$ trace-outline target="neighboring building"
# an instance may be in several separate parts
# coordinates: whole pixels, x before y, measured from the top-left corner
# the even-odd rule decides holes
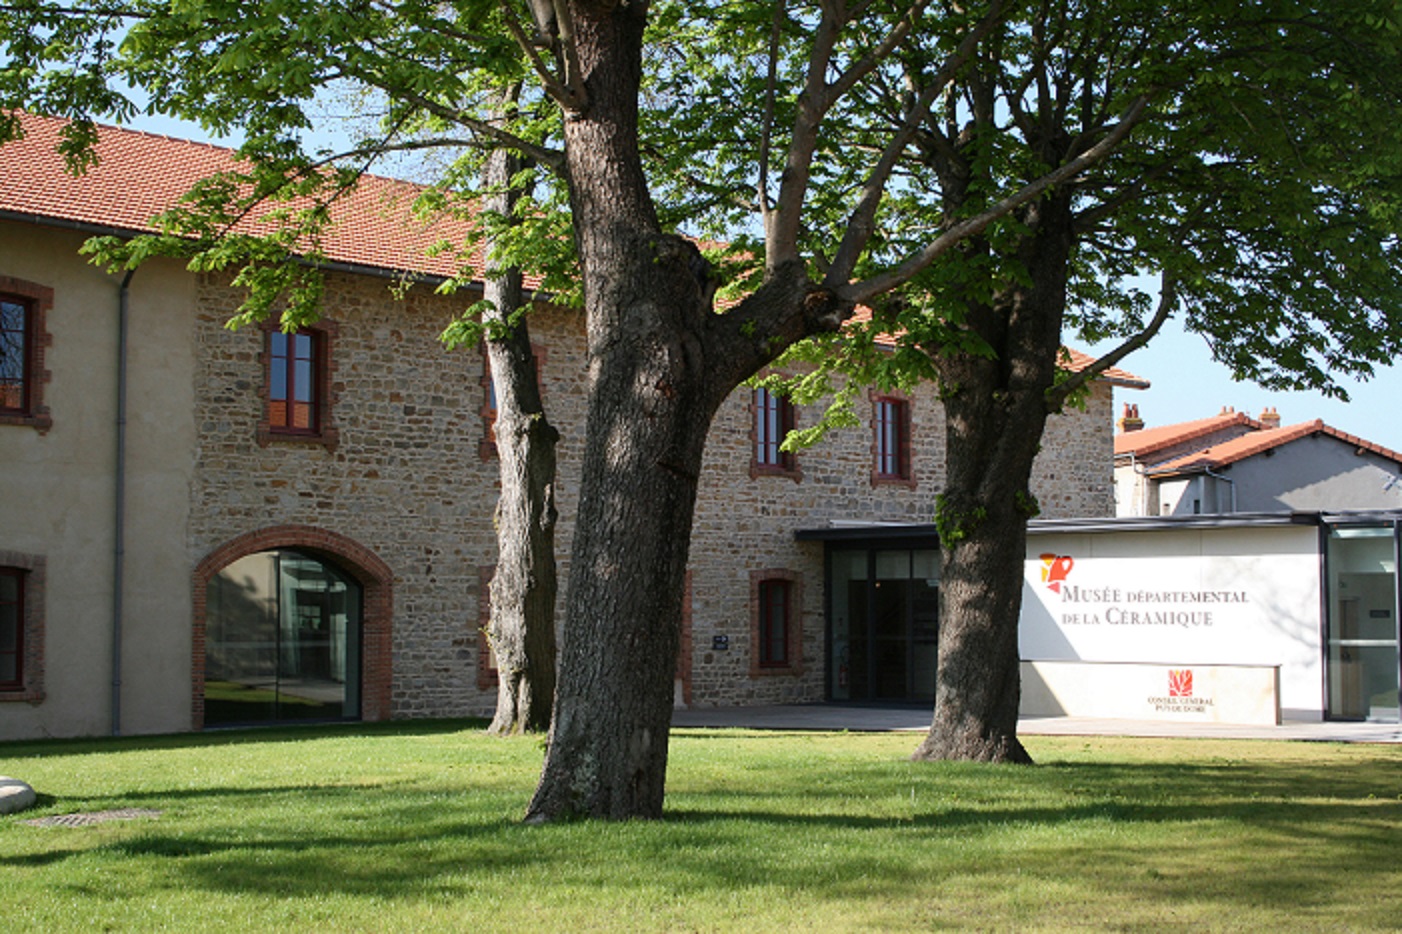
[[[495,547],[492,519],[497,483],[490,381],[481,351],[446,351],[437,335],[476,296],[442,297],[432,287],[452,270],[449,259],[424,257],[425,246],[463,233],[449,223],[427,228],[405,219],[412,186],[371,178],[337,208],[340,223],[323,246],[330,267],[321,321],[290,336],[270,325],[231,331],[223,325],[241,300],[228,276],[191,273],[175,260],[151,260],[128,278],[102,272],[78,254],[89,235],[140,233],[196,179],[232,166],[229,150],[118,129],[100,129],[99,166],[82,179],[67,175],[54,149],[58,122],[25,117],[26,140],[0,147],[0,637],[0,738],[184,731],[227,723],[489,714],[496,700],[491,658],[481,631]],[[795,531],[838,522],[904,523],[931,517],[944,472],[944,422],[933,386],[907,393],[870,394],[867,424],[794,456],[776,450],[784,429],[812,423],[818,414],[756,390],[739,389],[715,417],[698,499],[677,690],[679,704],[722,705],[849,699],[929,699],[933,688],[933,595],[939,579],[928,547],[827,567],[822,544],[796,540]],[[1094,383],[1085,409],[1050,420],[1032,485],[1047,517],[1107,516],[1111,513],[1112,385],[1147,385],[1120,371]],[[561,432],[558,490],[560,571],[567,576],[585,406],[584,337],[579,313],[543,305],[531,317],[547,410]],[[828,621],[828,576],[890,584],[867,615]]]
[[[1137,406],[1126,404],[1115,439],[1115,482],[1117,516],[1154,516],[1267,512],[1402,509],[1402,454],[1331,427],[1318,420],[1282,427],[1279,413],[1270,408],[1254,419],[1226,407],[1215,417],[1152,428],[1145,428]]]

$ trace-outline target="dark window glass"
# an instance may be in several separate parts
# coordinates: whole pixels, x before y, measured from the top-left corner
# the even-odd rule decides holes
[[[754,408],[755,412],[755,462],[760,467],[792,471],[794,463],[793,453],[781,451],[781,445],[795,424],[794,407],[789,401],[762,387],[755,390]]]
[[[289,335],[279,331],[269,333],[269,353],[270,357],[268,393],[269,425],[273,430],[308,433],[315,433],[319,427],[317,417],[317,391],[319,360],[318,336],[315,332],[301,331]]]
[[[893,399],[878,399],[875,405],[876,433],[876,471],[879,477],[906,478],[908,471],[906,459],[907,408],[905,401]]]
[[[234,562],[210,579],[206,593],[205,720],[206,725],[279,721],[353,719],[360,717],[362,588],[333,565],[295,551],[280,550],[249,555]]]
[[[11,296],[0,296],[0,409],[15,412],[25,412],[28,405],[28,372],[29,310],[27,302]]]
[[[760,665],[765,668],[788,665],[788,636],[791,588],[788,580],[766,580],[759,584],[760,620]]]
[[[23,572],[14,568],[0,568],[0,689],[17,689],[22,687],[23,673]]]

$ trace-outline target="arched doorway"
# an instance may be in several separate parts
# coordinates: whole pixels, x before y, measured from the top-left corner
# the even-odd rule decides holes
[[[195,571],[194,727],[344,720],[382,720],[388,716],[390,689],[390,570],[375,555],[352,541],[322,530],[286,525],[243,536],[214,551]]]
[[[360,718],[362,587],[333,564],[294,550],[280,549],[246,555],[217,572],[207,584],[205,660],[205,725],[215,725],[318,720],[356,719]]]

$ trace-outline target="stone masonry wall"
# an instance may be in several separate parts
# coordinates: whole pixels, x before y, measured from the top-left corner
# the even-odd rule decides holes
[[[872,483],[873,439],[868,404],[863,427],[835,431],[816,446],[796,455],[801,481],[785,476],[750,476],[752,390],[740,388],[717,415],[709,440],[692,546],[692,695],[695,706],[822,701],[825,689],[824,555],[821,543],[794,541],[796,530],[825,527],[832,521],[931,523],[945,473],[945,426],[943,412],[930,385],[910,395],[913,487]],[[1031,486],[1047,518],[1112,515],[1111,465],[1113,460],[1111,387],[1097,383],[1083,408],[1049,420]],[[747,604],[750,571],[784,569],[800,573],[804,582],[802,615],[803,655],[801,673],[750,676],[750,625]],[[816,407],[799,409],[798,426],[812,425],[820,413]],[[729,649],[713,651],[714,636],[726,636]]]
[[[231,332],[222,326],[239,302],[239,293],[209,276],[198,287],[196,402],[200,416],[189,547],[192,566],[235,537],[273,526],[304,525],[327,529],[367,547],[393,570],[393,717],[488,715],[495,701],[494,689],[478,681],[481,571],[496,562],[492,515],[498,487],[496,459],[484,454],[485,358],[478,348],[447,352],[436,337],[468,299],[438,296],[421,286],[396,299],[383,280],[338,274],[329,278],[324,310],[331,334],[334,446],[258,437],[263,412],[263,332],[253,327]],[[840,431],[797,457],[802,477],[751,476],[752,391],[743,387],[721,408],[711,433],[698,503],[690,573],[691,658],[682,664],[692,704],[701,706],[821,700],[824,690],[823,552],[820,544],[794,542],[794,532],[838,519],[871,522],[930,522],[944,473],[944,417],[929,387],[910,395],[914,485],[873,485],[871,426]],[[1112,514],[1110,387],[1099,385],[1082,411],[1051,419],[1032,486],[1047,517]],[[548,416],[560,431],[557,536],[563,597],[577,496],[585,385],[582,322],[577,312],[544,308],[530,319]],[[795,671],[759,672],[752,666],[752,571],[780,571],[801,584],[802,659]],[[799,425],[811,424],[817,410],[799,410]],[[728,649],[715,651],[715,636],[726,636]]]
[[[445,350],[437,336],[468,299],[441,297],[420,286],[396,300],[383,279],[333,275],[328,282],[323,318],[332,325],[332,417],[336,431],[336,446],[276,439],[260,446],[257,428],[263,414],[263,331],[253,327],[231,332],[222,326],[239,302],[239,293],[208,277],[198,287],[197,410],[201,413],[189,542],[192,564],[234,537],[271,526],[299,524],[332,530],[365,546],[393,569],[393,717],[490,714],[496,693],[477,684],[479,570],[496,562],[492,516],[498,488],[497,461],[482,456],[485,358],[480,349]],[[542,378],[547,404],[562,423],[560,509],[572,516],[577,486],[571,479],[582,421],[583,370],[581,343],[550,339],[549,359]],[[541,335],[567,327],[571,313],[546,310],[531,321]],[[563,555],[568,553],[568,521],[560,537]]]

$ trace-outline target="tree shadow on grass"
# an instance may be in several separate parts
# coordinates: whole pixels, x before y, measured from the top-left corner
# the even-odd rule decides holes
[[[119,836],[78,849],[65,841],[42,853],[0,856],[0,866],[42,869],[83,854],[110,868],[137,863],[162,886],[240,896],[317,899],[327,893],[398,903],[420,899],[463,898],[487,888],[511,899],[525,887],[580,889],[602,883],[644,899],[658,888],[698,899],[718,899],[738,891],[759,891],[769,900],[843,898],[874,904],[938,898],[941,887],[980,884],[995,892],[1037,878],[1055,890],[1067,881],[1170,912],[1174,904],[1206,901],[1228,912],[1273,903],[1308,910],[1344,905],[1357,884],[1379,889],[1395,878],[1396,840],[1402,831],[1402,780],[1397,755],[1366,757],[1349,765],[1220,760],[1163,763],[1064,761],[1029,769],[973,764],[819,760],[730,782],[724,771],[680,775],[663,821],[608,825],[586,822],[527,827],[517,823],[530,789],[517,771],[453,785],[402,783],[193,788],[84,799],[105,806],[191,807],[191,819],[128,825]],[[308,799],[288,820],[266,805],[270,796]],[[1232,827],[1233,850],[1225,859],[1212,852],[1220,825]],[[1382,915],[1349,916],[1366,927]],[[1094,922],[1067,914],[1066,924]],[[214,813],[196,814],[202,800]]]

